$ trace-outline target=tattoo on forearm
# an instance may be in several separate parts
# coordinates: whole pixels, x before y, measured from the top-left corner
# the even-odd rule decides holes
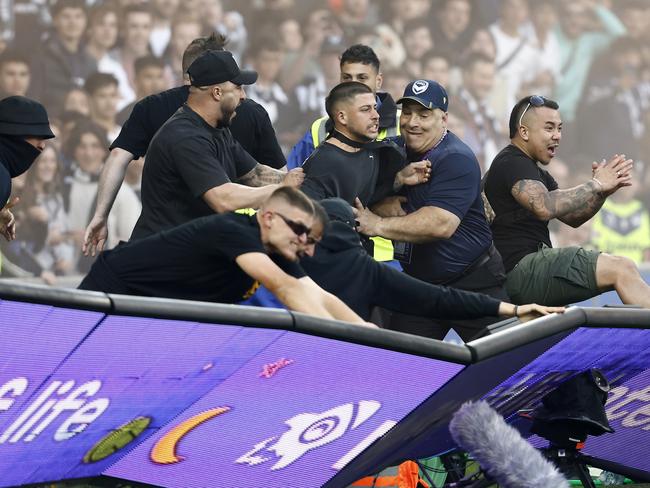
[[[532,180],[519,180],[512,189],[513,197],[532,212],[538,215],[546,215],[549,219],[556,218],[566,219],[578,223],[584,222],[592,217],[603,205],[605,198],[595,183],[591,181],[567,190],[556,190],[549,192],[540,181]]]
[[[238,182],[244,185],[254,187],[258,187],[267,185],[280,183],[287,174],[284,172],[258,163],[250,172],[239,178]]]

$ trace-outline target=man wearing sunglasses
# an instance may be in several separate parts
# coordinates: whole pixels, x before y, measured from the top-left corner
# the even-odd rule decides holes
[[[634,263],[629,259],[576,247],[552,248],[547,223],[554,218],[573,227],[578,227],[593,217],[601,207],[608,196],[632,184],[630,172],[633,162],[622,155],[616,155],[607,162],[592,165],[593,176],[591,180],[572,188],[561,190],[552,175],[541,167],[548,165],[556,154],[562,135],[562,123],[558,104],[552,100],[535,95],[522,98],[512,109],[509,124],[511,143],[496,156],[485,179],[485,193],[495,215],[491,225],[496,245],[503,257],[507,273],[506,288],[513,303],[520,304],[532,301],[546,305],[564,305],[585,300],[608,290],[615,289],[623,302],[650,308],[650,288],[641,277]]]
[[[312,252],[316,240],[320,237],[314,223],[316,211],[313,202],[300,191],[290,187],[281,187],[273,192],[256,214],[251,216],[235,213],[216,214],[200,218],[145,238],[118,245],[115,249],[102,252],[79,287],[81,289],[123,294],[227,303],[235,303],[252,295],[260,285],[265,286],[289,309],[321,317],[366,324],[361,318],[336,297],[324,291],[308,278],[298,263],[299,257],[306,252]]]

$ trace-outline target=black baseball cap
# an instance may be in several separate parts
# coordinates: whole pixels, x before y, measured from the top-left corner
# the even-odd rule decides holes
[[[190,80],[192,86],[209,86],[229,81],[237,85],[252,85],[257,79],[258,75],[256,71],[250,70],[240,70],[231,52],[226,51],[208,50],[200,56],[191,64],[187,70]]]
[[[448,96],[444,87],[435,81],[431,80],[417,80],[408,84],[404,91],[403,96],[395,103],[399,104],[406,100],[413,100],[430,109],[438,108],[447,113],[448,108]]]

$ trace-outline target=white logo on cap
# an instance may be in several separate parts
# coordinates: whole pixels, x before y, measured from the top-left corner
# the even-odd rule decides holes
[[[428,81],[422,80],[418,80],[413,83],[412,90],[414,94],[418,95],[424,92],[428,89],[429,85]]]

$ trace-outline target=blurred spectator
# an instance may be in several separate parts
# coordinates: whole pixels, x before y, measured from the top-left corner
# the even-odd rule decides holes
[[[89,76],[84,87],[89,96],[90,108],[90,116],[91,120],[105,131],[105,137],[109,143],[113,141],[119,133],[121,126],[116,123],[117,107],[119,98],[117,78],[110,74],[97,72]]]
[[[279,142],[285,149],[295,143],[300,134],[295,132],[298,124],[294,116],[296,103],[296,99],[287,95],[277,81],[282,64],[282,58],[283,54],[278,42],[272,38],[260,39],[261,44],[255,49],[251,64],[258,74],[256,83],[246,87],[247,95],[259,103],[266,110],[278,136]]]
[[[339,59],[341,53],[345,47],[340,43],[326,40],[321,47],[319,58],[318,69],[306,76],[296,87],[294,92],[296,97],[299,110],[298,116],[302,121],[315,119],[325,115],[325,109],[324,100],[329,90],[339,83],[340,74]]]
[[[470,44],[474,33],[474,29],[472,25],[472,2],[469,0],[442,0],[436,12],[432,33],[433,33],[435,49],[446,56],[450,61],[453,66],[459,65],[464,54],[467,48]]]
[[[118,25],[119,17],[117,8],[110,5],[101,3],[94,6],[90,11],[86,36],[87,38],[85,49],[97,61],[97,71],[104,73],[110,73],[118,80],[119,92],[121,97],[118,103],[120,108],[132,102],[135,95],[125,71],[121,64],[108,54],[116,46],[119,29]]]
[[[423,77],[423,61],[426,53],[433,49],[434,46],[429,22],[425,19],[415,19],[405,23],[402,37],[407,59],[404,60],[403,67],[407,74],[413,79],[418,79]]]
[[[305,37],[301,49],[297,52],[290,53],[282,68],[280,76],[280,84],[286,92],[290,92],[310,73],[318,70],[317,61],[321,49],[325,41],[334,44],[342,43],[343,34],[330,11],[323,9],[319,9],[310,13],[304,31]]]
[[[595,216],[592,223],[592,234],[591,243],[600,251],[623,256],[629,258],[638,264],[645,261],[650,261],[650,213],[645,205],[637,197],[640,185],[635,185],[618,192],[606,200],[599,212]]]
[[[551,96],[556,82],[560,73],[560,67],[558,61],[560,54],[559,42],[554,28],[557,24],[556,0],[529,0],[530,16],[532,23],[532,28],[529,37],[529,45],[535,50],[533,55],[538,65],[534,78],[523,85],[521,91],[528,93],[534,93],[546,96]]]
[[[171,25],[171,38],[168,46],[164,54],[163,59],[166,65],[167,88],[182,85],[184,80],[185,75],[182,68],[182,57],[185,50],[193,40],[200,37],[202,33],[202,25],[199,19],[194,15],[187,13],[179,13],[174,18]]]
[[[162,60],[152,55],[139,58],[135,61],[135,79],[136,99],[117,114],[116,121],[120,126],[127,120],[135,104],[140,100],[148,96],[164,91],[166,88],[166,82],[164,74],[164,64]]]
[[[16,216],[20,228],[19,237],[8,246],[8,256],[10,260],[24,270],[42,278],[48,285],[56,284],[56,275],[69,274],[72,270],[74,248],[68,240],[67,219],[63,204],[61,167],[56,150],[49,143],[26,174],[23,190],[17,193],[21,197],[20,209]]]
[[[504,143],[505,139],[499,130],[499,125],[488,103],[495,81],[496,66],[494,60],[479,54],[474,54],[467,59],[463,71],[463,83],[453,106],[454,113],[460,117],[464,126],[464,140],[476,155],[483,171],[486,171]]]
[[[247,47],[248,41],[248,32],[245,25],[243,15],[238,11],[226,11],[225,13],[221,0],[200,0],[197,9],[199,18],[203,24],[203,35],[209,35],[215,32],[225,36],[228,40],[228,47],[238,62],[239,62]],[[184,5],[186,11],[194,12],[195,10],[190,10]]]
[[[403,70],[393,69],[384,71],[383,84],[383,88],[395,101],[401,97],[407,84],[412,81],[412,77]]]
[[[32,82],[35,86],[34,93],[46,106],[54,118],[61,113],[65,94],[73,87],[81,87],[88,75],[97,70],[97,61],[84,50],[81,45],[87,22],[87,14],[84,0],[58,0],[51,8],[53,31],[45,42],[41,44],[41,50],[36,56],[32,67],[33,71]]]
[[[507,95],[502,106],[496,107],[496,116],[501,120],[506,120],[511,107],[515,104],[522,85],[534,79],[541,68],[540,63],[525,34],[528,26],[528,6],[526,0],[503,0],[501,4],[499,20],[490,26],[489,30],[495,42],[496,50],[496,69],[499,83],[504,83]]]
[[[6,50],[0,56],[0,99],[13,95],[26,96],[29,89],[31,78],[31,71],[28,58],[16,51]]]
[[[452,86],[450,76],[450,64],[448,58],[442,54],[433,51],[424,56],[422,74],[419,76],[423,79],[433,80],[444,86]],[[406,85],[405,83],[402,87],[402,92],[403,94],[403,89]],[[396,99],[401,97],[401,92],[396,98]]]
[[[406,23],[413,20],[420,19],[428,20],[430,17],[432,2],[431,0],[394,0],[389,3],[389,16],[387,21],[393,30],[401,36],[406,32]]]
[[[367,0],[341,0],[339,4],[339,8],[335,10],[337,20],[343,31],[343,36],[344,42],[353,42],[355,35],[360,29],[365,29],[377,25],[379,18],[377,4]]]
[[[625,34],[625,27],[619,19],[605,7],[592,0],[579,0],[561,4],[560,25],[556,28],[560,49],[559,65],[560,73],[554,96],[560,106],[565,127],[574,121],[576,111],[591,64],[595,56],[607,48],[615,38]]]
[[[97,193],[98,180],[106,157],[108,153],[108,148],[103,129],[92,123],[76,126],[70,135],[64,148],[66,155],[74,161],[75,171],[66,181],[66,193],[63,198],[67,201],[68,219],[68,226],[72,236],[75,249],[75,259],[79,259],[85,228],[91,217]],[[113,247],[121,240],[127,241],[134,227],[141,210],[141,205],[139,199],[128,185],[122,185],[117,195],[115,202],[109,215],[109,235],[107,248]],[[75,263],[79,272],[86,272],[91,262],[84,259]]]
[[[617,0],[613,5],[614,11],[625,26],[628,35],[636,39],[647,41],[650,33],[650,3],[646,0]]]
[[[161,57],[170,43],[172,35],[172,20],[176,14],[181,0],[151,0],[152,10],[152,26],[150,34],[150,43],[152,52],[156,57]],[[191,40],[199,36],[194,36]]]
[[[135,81],[134,63],[137,58],[151,54],[150,45],[149,41],[152,27],[153,17],[148,7],[144,4],[135,4],[128,7],[124,13],[123,19],[122,40],[121,46],[114,52],[115,58],[119,61],[126,72],[131,88],[134,89]]]
[[[635,160],[642,159],[641,150],[641,142],[646,133],[644,110],[648,110],[650,103],[646,94],[640,90],[642,60],[638,42],[632,38],[624,37],[616,40],[607,51],[602,54],[593,65],[582,103],[578,109],[575,127],[578,135],[580,150],[590,158],[596,158],[619,150]],[[615,126],[619,132],[616,138],[602,137],[610,131]]]
[[[63,113],[70,112],[74,112],[82,115],[86,117],[90,117],[90,102],[88,93],[83,88],[74,88],[67,92],[64,98]]]
[[[406,52],[402,42],[398,34],[387,24],[381,24],[360,32],[353,43],[366,45],[372,48],[387,69],[401,69],[406,57]]]

